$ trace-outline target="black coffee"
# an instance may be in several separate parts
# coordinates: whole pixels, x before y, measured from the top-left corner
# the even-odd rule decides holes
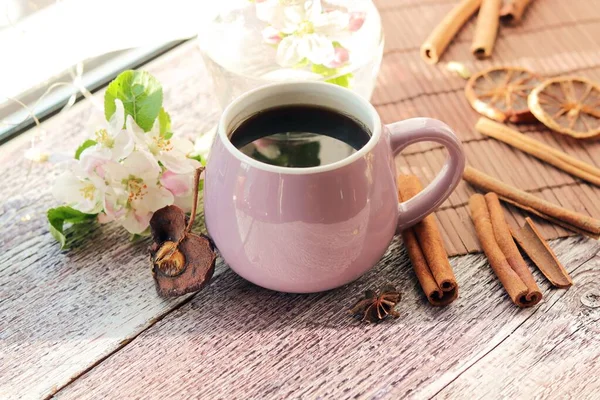
[[[363,124],[348,116],[327,108],[308,105],[291,105],[268,109],[254,114],[240,124],[230,135],[230,140],[235,147],[254,159],[268,164],[286,167],[312,167],[334,163],[348,157],[360,149],[369,141],[371,134]]]

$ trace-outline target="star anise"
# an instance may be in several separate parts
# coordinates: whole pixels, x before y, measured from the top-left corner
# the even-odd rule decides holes
[[[394,318],[398,318],[400,315],[395,309],[396,304],[400,301],[401,295],[392,285],[386,285],[381,291],[379,296],[374,290],[367,290],[363,299],[360,300],[347,312],[365,322],[377,323],[383,320],[390,315]]]

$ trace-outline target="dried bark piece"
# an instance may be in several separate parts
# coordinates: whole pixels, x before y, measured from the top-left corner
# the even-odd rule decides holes
[[[539,76],[524,68],[516,67],[492,67],[473,75],[468,82],[465,89],[465,94],[472,108],[482,115],[500,122],[510,121],[515,123],[536,121],[530,111],[527,102],[528,95],[541,81]]]
[[[571,77],[567,76],[550,79],[545,81],[532,90],[528,98],[528,106],[535,117],[550,129],[580,139],[588,139],[600,137],[600,86],[594,82],[581,77]]]
[[[348,312],[348,313],[357,317],[361,317],[362,322],[376,323],[380,322],[389,316],[397,319],[400,315],[394,308],[401,298],[401,294],[391,285],[387,285],[382,290],[379,296],[372,290],[367,290],[365,293],[364,298],[358,301]]]
[[[195,194],[191,217],[187,224],[185,213],[181,208],[173,205],[165,207],[155,212],[150,222],[151,230],[154,242],[150,249],[152,270],[157,292],[161,297],[175,297],[199,290],[208,282],[213,275],[216,257],[212,242],[203,235],[197,235],[190,232],[193,224],[197,209],[199,179],[202,169],[197,169],[195,179]]]
[[[543,238],[535,226],[531,218],[527,217],[524,225],[520,228],[512,230],[512,235],[519,245],[549,281],[554,286],[561,288],[568,288],[573,284],[572,280],[565,268],[559,261],[554,253]]]

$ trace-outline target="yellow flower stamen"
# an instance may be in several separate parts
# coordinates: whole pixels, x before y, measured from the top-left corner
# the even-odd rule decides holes
[[[170,140],[165,138],[161,136],[157,136],[153,138],[153,141],[149,146],[150,151],[155,155],[162,151],[166,151],[166,152],[170,151],[174,148],[173,147]]]
[[[88,200],[93,200],[96,188],[93,184],[89,183],[82,188],[81,187],[80,192],[85,199]]]
[[[114,145],[114,140],[109,134],[106,129],[100,129],[95,132],[96,142],[108,148],[112,148]]]
[[[299,24],[298,29],[295,33],[296,35],[301,36],[309,34],[313,34],[315,31],[314,24],[310,21],[307,20],[303,21]]]
[[[128,193],[128,202],[135,200],[140,200],[144,197],[147,192],[147,186],[141,178],[137,178],[133,176],[130,176],[122,182],[126,186]]]

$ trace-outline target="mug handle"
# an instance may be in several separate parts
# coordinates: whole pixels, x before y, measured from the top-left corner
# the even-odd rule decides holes
[[[394,123],[387,126],[391,133],[391,145],[394,157],[408,146],[417,142],[430,141],[441,144],[447,149],[449,154],[441,170],[433,181],[416,196],[399,204],[399,217],[397,234],[417,223],[441,205],[450,195],[461,180],[465,166],[465,157],[461,142],[450,128],[441,121],[429,118],[414,118]]]

